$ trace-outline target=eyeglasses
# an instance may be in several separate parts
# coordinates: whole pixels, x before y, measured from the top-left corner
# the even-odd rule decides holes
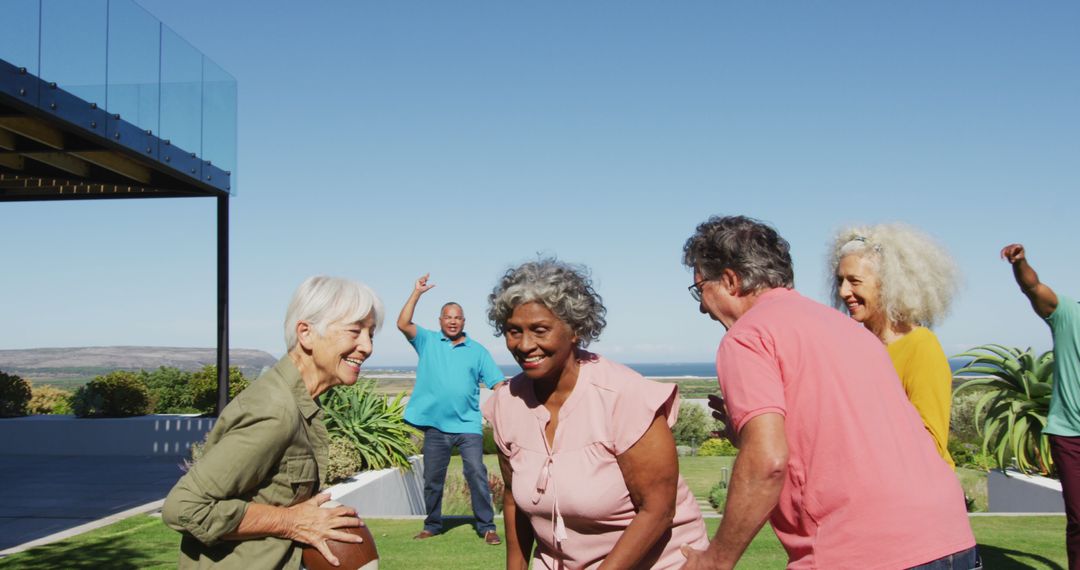
[[[693,299],[698,302],[701,302],[702,298],[702,290],[701,286],[710,279],[704,279],[699,281],[688,287],[688,291]]]

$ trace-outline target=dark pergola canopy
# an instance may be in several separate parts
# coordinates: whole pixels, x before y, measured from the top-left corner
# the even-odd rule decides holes
[[[0,48],[0,202],[150,198],[203,197],[217,198],[217,283],[218,413],[228,401],[228,200],[234,190],[231,173],[178,144],[78,96],[65,87],[37,76],[32,70],[5,59],[8,55]],[[223,144],[235,153],[235,80],[217,82],[226,88],[226,97],[207,98],[205,82],[180,83],[180,90],[198,89],[198,104],[214,103],[226,109],[226,123],[231,122],[232,140]],[[157,30],[159,50],[156,93],[159,113],[164,87],[159,66],[165,65],[164,41],[171,32],[155,21],[141,22],[139,32]],[[180,55],[190,60],[192,51],[198,56],[203,79],[208,69],[221,71],[189,46],[181,45]],[[134,4],[115,4],[105,3],[106,18],[114,18],[116,9],[131,10]],[[199,131],[198,143],[213,135]],[[38,4],[39,19],[44,4]],[[172,124],[183,124],[184,116]],[[99,7],[88,2],[90,10]]]

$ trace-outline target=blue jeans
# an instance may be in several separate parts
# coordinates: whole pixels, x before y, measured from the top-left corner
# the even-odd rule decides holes
[[[973,547],[950,555],[912,568],[909,570],[979,570],[983,568],[982,564],[975,547]]]
[[[437,534],[442,531],[442,500],[446,474],[453,446],[458,446],[462,459],[465,477],[470,490],[472,510],[476,519],[476,530],[480,535],[496,530],[493,520],[494,514],[486,467],[483,462],[483,439],[481,434],[465,434],[446,433],[431,427],[423,427],[424,439],[422,450],[424,457],[424,492],[427,515],[424,524],[424,530]]]

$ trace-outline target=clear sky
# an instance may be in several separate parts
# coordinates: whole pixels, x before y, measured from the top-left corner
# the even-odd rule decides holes
[[[949,354],[986,342],[1049,348],[1049,330],[1031,311],[997,253],[1006,242],[1023,241],[1035,268],[1057,292],[1080,296],[1077,188],[1080,176],[1080,4],[1067,2],[444,2],[141,0],[140,4],[239,79],[239,193],[232,201],[231,345],[283,354],[282,321],[289,296],[304,277],[327,272],[372,284],[388,306],[387,325],[376,339],[373,366],[415,365],[415,355],[392,323],[418,275],[429,271],[437,287],[421,300],[416,322],[434,329],[438,307],[448,299],[463,303],[469,332],[505,364],[511,359],[484,319],[487,294],[506,267],[542,253],[589,265],[609,311],[608,327],[594,349],[623,362],[709,362],[724,329],[701,315],[685,290],[692,276],[679,262],[683,241],[711,214],[746,214],[773,223],[792,244],[798,290],[825,301],[825,247],[835,229],[851,222],[905,221],[933,233],[958,258],[966,283],[952,314],[937,330]],[[215,340],[215,202],[209,199],[0,204],[4,243],[0,259],[0,348],[106,345],[214,346]]]

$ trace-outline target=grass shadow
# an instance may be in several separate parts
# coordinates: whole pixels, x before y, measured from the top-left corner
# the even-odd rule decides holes
[[[1063,566],[1041,555],[989,545],[979,544],[978,551],[983,563],[983,568],[997,570],[1064,570]]]
[[[143,568],[155,562],[153,558],[128,545],[114,543],[99,542],[88,544],[81,544],[75,547],[67,543],[41,546],[28,551],[32,556],[21,556],[22,553],[0,559],[0,568],[18,568],[22,570],[49,570],[57,568],[83,568],[87,569],[110,568],[128,570]]]

